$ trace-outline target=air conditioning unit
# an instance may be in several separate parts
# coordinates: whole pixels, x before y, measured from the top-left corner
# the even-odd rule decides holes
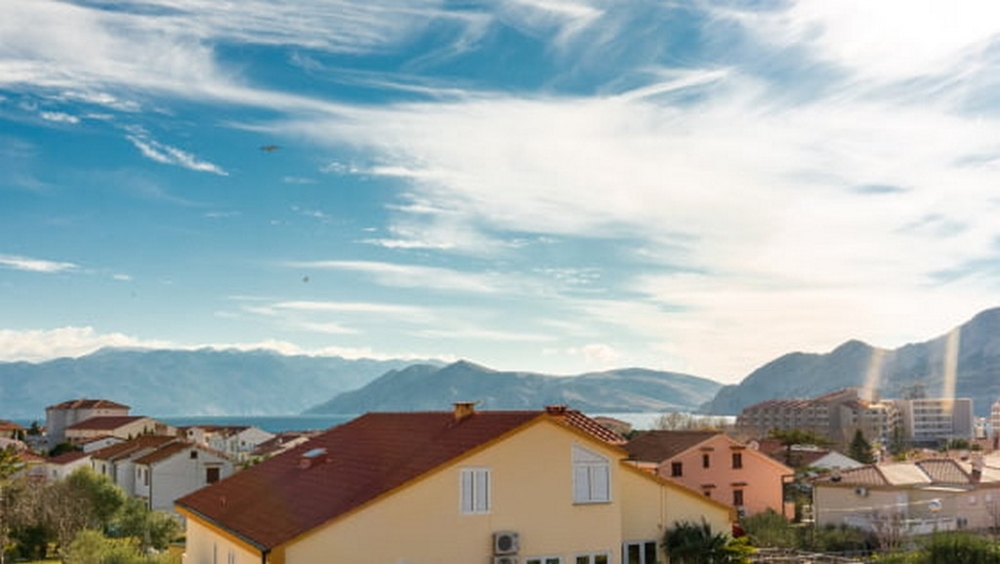
[[[493,564],[518,564],[518,559],[516,556],[508,555],[502,556],[494,556],[493,560]]]
[[[519,550],[519,536],[517,532],[509,531],[499,531],[494,533],[493,538],[493,551],[495,555],[505,555],[516,554]]]

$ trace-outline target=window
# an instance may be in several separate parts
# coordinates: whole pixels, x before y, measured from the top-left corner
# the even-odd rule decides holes
[[[555,556],[547,556],[545,557],[531,557],[524,560],[525,564],[562,564],[561,557]]]
[[[574,445],[572,452],[573,463],[574,497],[574,503],[598,503],[610,501],[610,468],[608,459],[596,453]]]
[[[744,506],[744,493],[742,489],[733,490],[733,506]]]
[[[703,468],[710,468],[710,455],[706,453],[705,452],[702,456],[702,464]]]
[[[236,564],[236,557],[235,553],[231,550],[230,549],[227,553],[227,564]]]
[[[683,462],[671,462],[671,477],[679,477],[683,476]]]
[[[189,453],[189,458],[192,459],[197,459],[198,457],[198,452],[195,450],[191,450]]]
[[[623,564],[657,564],[657,545],[656,541],[640,541],[636,542],[625,543],[623,547],[623,556],[622,558]]]
[[[220,467],[206,467],[206,483],[210,484],[219,481],[220,477]]]
[[[608,553],[591,553],[589,554],[582,554],[575,556],[574,563],[577,564],[610,564],[610,559]]]
[[[741,452],[733,452],[732,455],[732,465],[733,469],[740,469],[743,467],[742,454]]]
[[[484,514],[489,513],[491,506],[491,474],[489,469],[483,468],[467,468],[461,470],[460,478],[461,512],[465,514]]]

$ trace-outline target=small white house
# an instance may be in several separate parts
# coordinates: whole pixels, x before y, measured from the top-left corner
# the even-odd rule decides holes
[[[184,428],[184,434],[189,441],[205,445],[212,449],[224,453],[231,458],[238,461],[245,461],[258,446],[274,438],[274,434],[252,426],[233,426],[201,425]]]
[[[91,458],[89,454],[83,451],[69,451],[47,460],[46,465],[46,479],[52,481],[60,481],[68,476],[78,469],[91,466]]]
[[[182,442],[174,442],[134,460],[134,488],[131,493],[135,496],[147,500],[150,509],[172,511],[175,500],[203,487],[230,476],[234,471],[233,463],[223,454],[196,443]]]

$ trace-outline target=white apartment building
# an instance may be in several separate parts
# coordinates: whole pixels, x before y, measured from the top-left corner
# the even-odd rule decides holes
[[[973,439],[974,421],[972,398],[916,398],[914,399],[900,399],[892,400],[899,408],[906,438],[917,444],[927,444],[956,439]]]

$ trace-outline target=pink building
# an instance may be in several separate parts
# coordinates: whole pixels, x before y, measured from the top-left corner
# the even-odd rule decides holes
[[[624,447],[637,464],[661,476],[718,501],[733,506],[739,513],[750,515],[770,509],[783,514],[783,482],[791,480],[794,470],[718,431],[648,431],[639,434]]]

